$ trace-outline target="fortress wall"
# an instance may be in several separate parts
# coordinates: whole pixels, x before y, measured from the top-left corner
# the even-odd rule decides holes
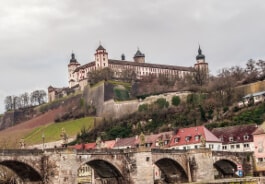
[[[263,91],[265,91],[265,81],[263,80],[264,81],[260,81],[253,83],[244,85],[237,87],[236,86],[236,91],[241,91],[243,95],[244,94],[245,95],[258,92]]]
[[[173,96],[179,96],[181,100],[182,101],[186,101],[187,95],[191,93],[189,92],[182,92],[184,93],[175,92],[158,95],[151,96],[146,98],[143,100],[134,100],[118,102],[116,102],[109,96],[113,96],[113,94],[104,94],[110,92],[110,86],[106,86],[105,83],[100,84],[100,85],[93,87],[92,88],[88,86],[85,90],[84,93],[84,97],[89,105],[94,105],[97,111],[97,116],[104,117],[102,118],[107,118],[118,119],[132,113],[136,112],[138,109],[139,105],[145,104],[149,104],[154,103],[157,99],[161,98],[165,98],[171,105],[171,100]]]
[[[134,100],[121,102],[115,102],[113,99],[106,102],[104,102],[103,110],[101,116],[105,117],[106,118],[118,119],[125,116],[129,114],[131,114],[137,111],[138,109],[139,104],[138,100]]]

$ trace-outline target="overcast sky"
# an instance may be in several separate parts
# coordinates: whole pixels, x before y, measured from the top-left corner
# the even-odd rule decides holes
[[[264,21],[265,13],[265,0],[259,0],[162,0],[51,0],[0,0],[0,57],[1,61],[0,74],[0,113],[4,112],[4,98],[9,95],[19,95],[24,92],[31,92],[37,89],[46,89],[50,85],[57,87],[67,86],[67,68],[72,50],[76,55],[77,60],[83,64],[93,60],[95,51],[100,41],[109,54],[109,58],[118,60],[123,52],[127,60],[131,60],[138,47],[146,56],[146,62],[186,66],[193,66],[199,45],[200,44],[212,74],[217,74],[219,69],[236,65],[245,66],[247,59],[265,59],[265,25]]]

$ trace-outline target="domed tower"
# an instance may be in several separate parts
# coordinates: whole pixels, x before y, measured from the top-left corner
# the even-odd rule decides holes
[[[198,70],[203,71],[208,75],[209,70],[208,69],[208,64],[209,63],[205,62],[205,55],[202,54],[202,51],[199,45],[198,54],[196,57],[196,62],[194,66],[195,69]]]
[[[95,56],[95,66],[97,70],[100,69],[104,69],[102,68],[108,67],[108,53],[107,53],[105,48],[101,45],[100,44],[96,51]]]
[[[145,55],[142,53],[141,52],[139,49],[138,47],[138,49],[133,58],[134,58],[134,62],[141,63],[145,63]]]
[[[77,62],[77,61],[75,57],[75,55],[73,52],[71,55],[70,63],[69,61],[68,68],[68,74],[69,84],[69,88],[70,88],[77,84],[78,82],[77,73],[73,71],[77,70],[75,69],[81,65]]]

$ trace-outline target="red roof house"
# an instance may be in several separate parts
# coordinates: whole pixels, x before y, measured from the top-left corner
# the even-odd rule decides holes
[[[221,141],[213,134],[206,128],[203,126],[198,126],[194,127],[186,128],[181,128],[177,130],[176,134],[173,136],[170,142],[170,148],[181,149],[196,149],[201,147],[205,147],[210,148],[214,150],[220,150],[221,148]]]

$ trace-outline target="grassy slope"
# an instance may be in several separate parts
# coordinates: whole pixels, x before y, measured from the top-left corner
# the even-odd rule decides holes
[[[75,137],[82,127],[85,127],[89,129],[93,127],[93,120],[95,120],[91,117],[85,117],[87,118],[83,118],[75,120],[66,121],[66,122],[50,124],[45,126],[38,127],[24,137],[26,144],[29,145],[38,144],[42,142],[42,135],[46,136],[45,137],[45,142],[49,142],[61,140],[60,134],[61,136],[62,130],[63,129],[65,129],[66,134],[70,137]]]

